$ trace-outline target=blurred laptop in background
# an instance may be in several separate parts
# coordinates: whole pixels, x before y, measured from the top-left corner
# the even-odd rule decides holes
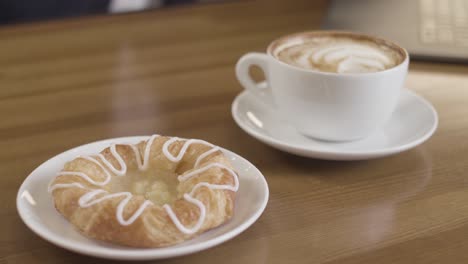
[[[91,15],[99,15],[114,14],[134,12],[139,12],[153,9],[185,4],[203,4],[219,2],[227,0],[80,0],[74,1],[52,0],[0,0],[0,25],[51,20]]]
[[[394,41],[407,49],[413,58],[458,62],[468,62],[468,0],[394,0],[390,1],[382,0],[332,0],[329,4],[329,8],[322,25],[322,29],[332,29],[356,31],[383,37]]]

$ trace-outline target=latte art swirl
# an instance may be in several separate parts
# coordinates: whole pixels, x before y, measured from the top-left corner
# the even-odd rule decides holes
[[[355,73],[376,72],[391,68],[399,64],[402,59],[399,53],[387,46],[378,44],[374,42],[362,40],[356,40],[349,38],[325,37],[317,37],[312,39],[308,39],[287,43],[277,49],[276,56],[278,59],[288,64],[302,68],[328,72],[343,73]]]

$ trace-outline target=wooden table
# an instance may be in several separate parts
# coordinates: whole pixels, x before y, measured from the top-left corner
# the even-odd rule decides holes
[[[252,227],[231,241],[206,251],[166,261],[168,263],[468,263],[468,66],[412,62],[406,85],[433,103],[439,113],[440,125],[434,136],[426,143],[412,150],[390,157],[368,161],[338,162],[307,159],[280,152],[257,141],[237,127],[230,115],[231,102],[242,89],[234,77],[234,65],[240,56],[249,51],[262,51],[272,39],[288,33],[317,28],[327,3],[306,0],[301,1],[241,1],[195,6],[187,6],[136,14],[89,18],[5,27],[0,28],[0,199],[1,203],[0,248],[0,263],[111,263],[65,251],[39,238],[22,223],[15,209],[15,197],[20,184],[33,169],[49,158],[72,147],[104,138],[155,133],[205,139],[240,154],[258,166],[269,183],[271,195],[266,211]]]

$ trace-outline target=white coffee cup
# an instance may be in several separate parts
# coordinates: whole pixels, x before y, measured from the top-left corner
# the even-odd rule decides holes
[[[378,38],[360,34],[345,32],[321,31],[312,31],[285,36],[272,42],[267,49],[267,53],[247,53],[238,60],[236,67],[236,74],[239,81],[249,92],[279,112],[293,126],[303,135],[319,139],[333,141],[348,141],[362,139],[384,125],[391,115],[397,104],[408,70],[409,56],[406,50],[391,42]],[[280,43],[303,36],[303,35],[320,34],[344,35],[359,38],[363,38],[387,43],[403,54],[401,63],[388,69],[375,72],[357,73],[333,73],[301,68],[285,63],[274,56],[274,52]],[[249,74],[249,68],[254,65],[259,66],[264,72],[267,85],[261,85],[253,80]]]

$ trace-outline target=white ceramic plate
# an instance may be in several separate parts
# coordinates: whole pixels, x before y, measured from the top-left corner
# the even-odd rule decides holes
[[[136,143],[149,137],[143,136],[127,137],[104,140],[77,147],[53,157],[34,170],[25,180],[19,190],[17,197],[17,208],[21,218],[30,229],[43,238],[58,246],[75,252],[98,257],[123,260],[145,260],[166,258],[184,255],[210,248],[236,236],[253,224],[260,216],[264,210],[268,201],[269,193],[268,187],[265,179],[259,170],[247,160],[236,154],[227,150],[223,150],[238,173],[240,185],[236,200],[235,214],[229,222],[219,227],[209,231],[193,239],[174,246],[155,249],[141,249],[117,246],[87,238],[74,229],[72,225],[55,210],[52,198],[47,191],[47,186],[57,172],[61,170],[64,164],[77,156],[97,153],[113,143]]]
[[[426,141],[436,130],[438,123],[437,112],[429,102],[407,89],[403,89],[400,98],[398,105],[389,121],[382,128],[363,140],[348,142],[330,142],[317,140],[303,136],[275,111],[263,103],[248,92],[244,91],[236,97],[232,105],[232,115],[237,124],[246,132],[257,139],[275,148],[297,155],[314,158],[336,160],[357,160],[381,157],[398,153],[414,147]]]

